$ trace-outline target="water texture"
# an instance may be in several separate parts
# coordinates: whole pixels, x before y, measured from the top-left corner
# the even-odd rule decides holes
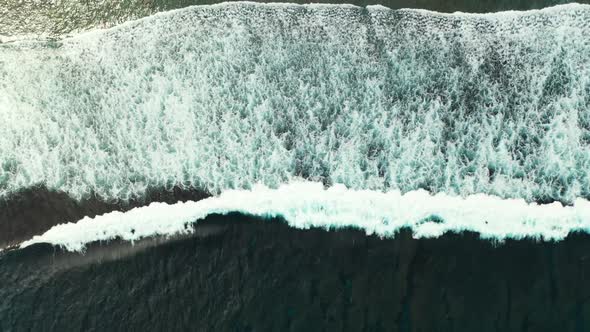
[[[22,243],[21,248],[38,243],[47,243],[62,247],[70,251],[84,251],[88,243],[120,239],[132,242],[156,236],[167,237],[190,233],[193,225],[212,215],[228,215],[236,212],[251,216],[269,219],[279,217],[295,228],[308,229],[312,227],[330,229],[357,228],[367,233],[392,238],[402,229],[411,229],[415,238],[425,238],[439,237],[446,233],[478,232],[481,238],[500,242],[510,239],[534,238],[538,240],[553,241],[564,240],[570,233],[583,232],[590,233],[590,202],[579,198],[573,206],[563,206],[558,203],[539,205],[535,203],[528,204],[523,200],[509,199],[505,200],[480,194],[464,198],[443,194],[431,195],[423,190],[409,192],[403,195],[398,191],[383,193],[368,190],[360,191],[349,190],[340,185],[325,190],[320,183],[301,182],[284,185],[274,189],[258,186],[251,191],[243,190],[229,190],[216,197],[207,198],[197,202],[189,201],[175,204],[155,203],[124,212],[116,211],[94,217],[87,217],[75,222],[55,226],[46,232]]]
[[[42,0],[3,0],[0,4],[0,40],[16,36],[28,35],[30,37],[48,36],[53,37],[98,27],[110,27],[130,20],[152,15],[158,12],[181,8],[193,5],[200,5],[220,3],[216,0]],[[493,12],[503,10],[524,10],[535,9],[573,2],[569,0],[452,0],[447,1],[425,0],[353,0],[345,2],[361,6],[372,5],[383,5],[393,9],[406,8],[419,8],[445,12],[461,11],[466,12]],[[329,0],[314,1],[314,2],[327,3],[335,3]],[[299,3],[305,3],[309,1],[296,0],[290,2]],[[588,4],[588,0],[582,0],[577,2]]]
[[[48,245],[37,245],[0,255],[0,306],[0,329],[4,331],[46,330],[171,331],[203,330],[208,331],[482,331],[555,331],[586,332],[590,322],[590,287],[588,283],[590,242],[587,234],[575,234],[557,243],[538,243],[526,240],[510,241],[498,246],[470,234],[448,234],[435,239],[413,239],[410,232],[403,231],[394,239],[383,239],[354,230],[327,231],[318,229],[302,230],[289,227],[277,219],[267,221],[235,214],[228,216],[211,216],[197,225],[193,236],[166,243],[156,240],[130,244],[112,242],[108,245],[93,244],[84,255],[65,252]]]
[[[143,194],[148,187],[192,187],[215,193],[227,188],[248,188],[259,182],[273,187],[297,177],[360,189],[409,191],[417,189],[463,195],[482,193],[541,202],[558,200],[569,204],[577,197],[590,198],[590,6],[570,5],[521,13],[447,15],[413,10],[391,10],[381,7],[270,5],[240,3],[188,8],[59,41],[39,42],[23,41],[0,45],[0,183],[0,196],[40,183],[79,198],[92,192],[104,198],[126,199]]]

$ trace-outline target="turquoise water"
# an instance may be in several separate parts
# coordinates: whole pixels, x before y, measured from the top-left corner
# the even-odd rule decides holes
[[[196,7],[149,16],[159,11],[189,5],[194,0],[68,0],[50,1],[8,0],[0,2],[0,299],[0,330],[113,330],[310,331],[331,330],[510,331],[539,330],[584,331],[588,324],[590,199],[590,6],[568,5],[536,11],[473,15],[368,7],[237,3]],[[443,10],[527,9],[547,5],[547,1],[408,0],[415,6]],[[75,30],[110,27],[143,15],[149,17],[104,30],[81,33]]]
[[[147,187],[191,186],[217,193],[228,188],[249,188],[257,182],[273,187],[297,177],[360,189],[409,191],[417,189],[463,195],[479,193],[544,202],[558,200],[569,204],[577,197],[590,198],[590,6],[568,5],[539,11],[477,15],[445,15],[415,10],[391,10],[381,7],[229,4],[188,8],[131,22],[110,30],[97,31],[55,41],[19,41],[0,45],[0,140],[0,195],[41,183],[79,198],[94,192],[105,198],[125,198],[142,195]]]

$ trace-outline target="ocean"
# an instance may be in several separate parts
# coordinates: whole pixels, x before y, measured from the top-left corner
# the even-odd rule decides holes
[[[590,211],[590,5],[549,2],[415,2],[335,4],[303,4],[236,2],[215,4],[187,1],[65,1],[43,2],[7,1],[0,11],[0,101],[0,298],[0,330],[133,330],[274,331],[280,330],[355,331],[584,331],[590,320],[590,291],[587,286]]]

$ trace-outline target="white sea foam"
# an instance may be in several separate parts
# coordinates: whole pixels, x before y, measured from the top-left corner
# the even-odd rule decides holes
[[[401,227],[411,227],[415,237],[437,237],[446,232],[476,231],[484,238],[501,241],[508,238],[520,239],[527,237],[542,240],[560,240],[572,231],[590,231],[590,202],[579,198],[573,206],[565,207],[558,203],[545,205],[529,204],[519,199],[506,199],[480,194],[464,198],[442,194],[432,195],[422,190],[402,194],[398,191],[385,192],[349,190],[339,184],[326,190],[321,183],[296,182],[274,189],[258,186],[251,190],[229,190],[218,196],[199,201],[173,204],[156,203],[126,212],[113,212],[94,218],[85,218],[75,223],[62,224],[54,227],[45,233],[21,244],[21,249],[36,243],[48,243],[61,246],[71,251],[83,251],[86,244],[96,241],[106,241],[118,238],[130,241],[156,235],[171,235],[190,232],[193,224],[209,215],[236,212],[267,218],[282,217],[293,227],[305,229],[312,227],[335,229],[346,227],[356,227],[364,230],[369,234],[376,234],[391,238]]]
[[[558,200],[571,203],[578,197],[590,198],[590,5],[567,5],[539,11],[477,15],[444,15],[414,10],[386,10],[378,7],[273,5],[236,3],[186,8],[57,41],[38,42],[22,41],[0,45],[0,198],[39,183],[81,199],[92,191],[109,200],[143,195],[148,187],[192,186],[216,194],[228,189],[250,188],[257,182],[274,188],[297,177],[357,189],[443,192],[465,196],[481,193],[530,201]]]
[[[163,15],[172,15],[177,11],[186,8],[164,11],[160,8],[154,7],[141,0],[126,0],[127,6],[121,6],[120,0],[114,0],[95,2],[81,2],[77,0],[65,0],[51,5],[51,11],[46,7],[33,5],[29,2],[21,3],[24,7],[13,7],[9,4],[4,8],[0,7],[0,11],[5,19],[0,25],[0,43],[21,40],[28,40],[52,38],[62,38],[96,29],[104,29],[119,25],[124,25],[130,22],[150,16]],[[424,13],[430,15],[484,17],[488,19],[511,16],[521,16],[552,13],[552,14],[575,9],[583,9],[583,5],[576,3],[570,3],[545,8],[522,11],[511,10],[489,13],[466,13],[462,12],[444,13],[429,10],[405,8],[401,10]],[[245,4],[250,6],[279,7],[294,8],[292,7],[319,8],[333,7],[337,9],[346,8],[363,8],[349,4],[336,4],[314,3],[303,4],[285,3],[266,3],[243,1],[233,1],[207,5],[201,5],[201,7],[217,7],[234,6],[238,4]],[[366,9],[388,11],[392,9],[382,5],[368,5]],[[111,11],[112,7],[117,7],[117,11]]]

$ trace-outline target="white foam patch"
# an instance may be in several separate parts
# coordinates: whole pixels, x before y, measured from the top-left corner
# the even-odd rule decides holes
[[[147,188],[190,187],[216,194],[228,189],[247,189],[260,182],[272,188],[298,177],[360,189],[409,192],[420,188],[465,196],[479,193],[535,201],[573,201],[579,197],[590,198],[590,5],[566,5],[538,11],[476,15],[455,14],[444,15],[416,10],[385,10],[379,7],[360,8],[352,6],[228,3],[219,5],[191,7],[60,40],[43,42],[23,41],[0,45],[0,199],[40,183],[79,199],[94,194],[106,199],[126,199],[145,195]]]
[[[192,6],[161,12],[159,8],[151,8],[140,0],[130,0],[138,3],[128,3],[126,8],[122,8],[116,1],[82,2],[75,0],[65,0],[53,5],[49,13],[34,7],[30,8],[24,7],[20,11],[13,9],[6,12],[13,15],[4,22],[0,23],[0,43],[22,40],[29,40],[55,38],[63,38],[98,29],[103,30],[114,26],[127,24],[134,21],[143,19],[150,15],[169,15],[179,10],[183,10]],[[407,8],[400,10],[422,13],[429,15],[454,16],[464,16],[493,18],[530,15],[545,13],[558,13],[565,10],[579,9],[584,7],[577,3],[569,3],[545,8],[522,11],[511,10],[488,13],[465,13],[461,12],[449,13],[442,13],[428,10]],[[202,5],[198,7],[223,7],[244,4],[255,6],[286,8],[300,7],[309,8],[363,8],[349,4],[334,4],[312,3],[305,4],[283,3],[266,3],[243,1],[233,1],[207,5]],[[367,5],[366,9],[388,11],[392,9],[382,5]],[[108,9],[113,6],[118,7],[114,13]],[[104,16],[106,10],[110,12],[110,16]]]
[[[487,13],[475,13],[456,11],[458,12],[450,13],[439,12],[423,9],[401,9],[401,10],[421,13],[429,15],[434,15],[460,17],[487,18],[513,18],[519,16],[524,16],[544,14],[554,14],[575,9],[584,9],[585,5],[577,3],[571,3],[567,4],[562,4],[539,9],[534,9],[522,11],[518,10],[510,10]],[[378,8],[384,10],[390,9],[381,5],[371,5],[366,8]]]
[[[476,231],[484,238],[501,241],[508,238],[519,239],[530,237],[545,240],[560,240],[572,231],[590,231],[590,201],[578,199],[573,206],[563,206],[558,203],[546,205],[529,204],[520,199],[506,199],[480,194],[464,198],[442,194],[432,195],[422,190],[401,194],[398,190],[386,193],[364,190],[350,190],[340,185],[325,189],[322,184],[310,182],[296,182],[273,189],[259,185],[251,190],[229,190],[218,196],[199,201],[173,204],[153,203],[146,207],[136,208],[128,212],[113,212],[94,218],[85,218],[75,223],[62,224],[54,227],[45,233],[21,244],[21,249],[36,243],[48,243],[61,246],[70,251],[83,251],[86,244],[96,241],[107,241],[119,238],[132,241],[151,236],[171,235],[190,232],[193,227],[186,227],[212,214],[225,214],[236,212],[265,218],[282,217],[293,227],[304,229],[315,227],[334,229],[351,226],[363,229],[369,234],[376,234],[391,238],[400,228],[411,227],[415,237],[437,237],[446,232]]]

